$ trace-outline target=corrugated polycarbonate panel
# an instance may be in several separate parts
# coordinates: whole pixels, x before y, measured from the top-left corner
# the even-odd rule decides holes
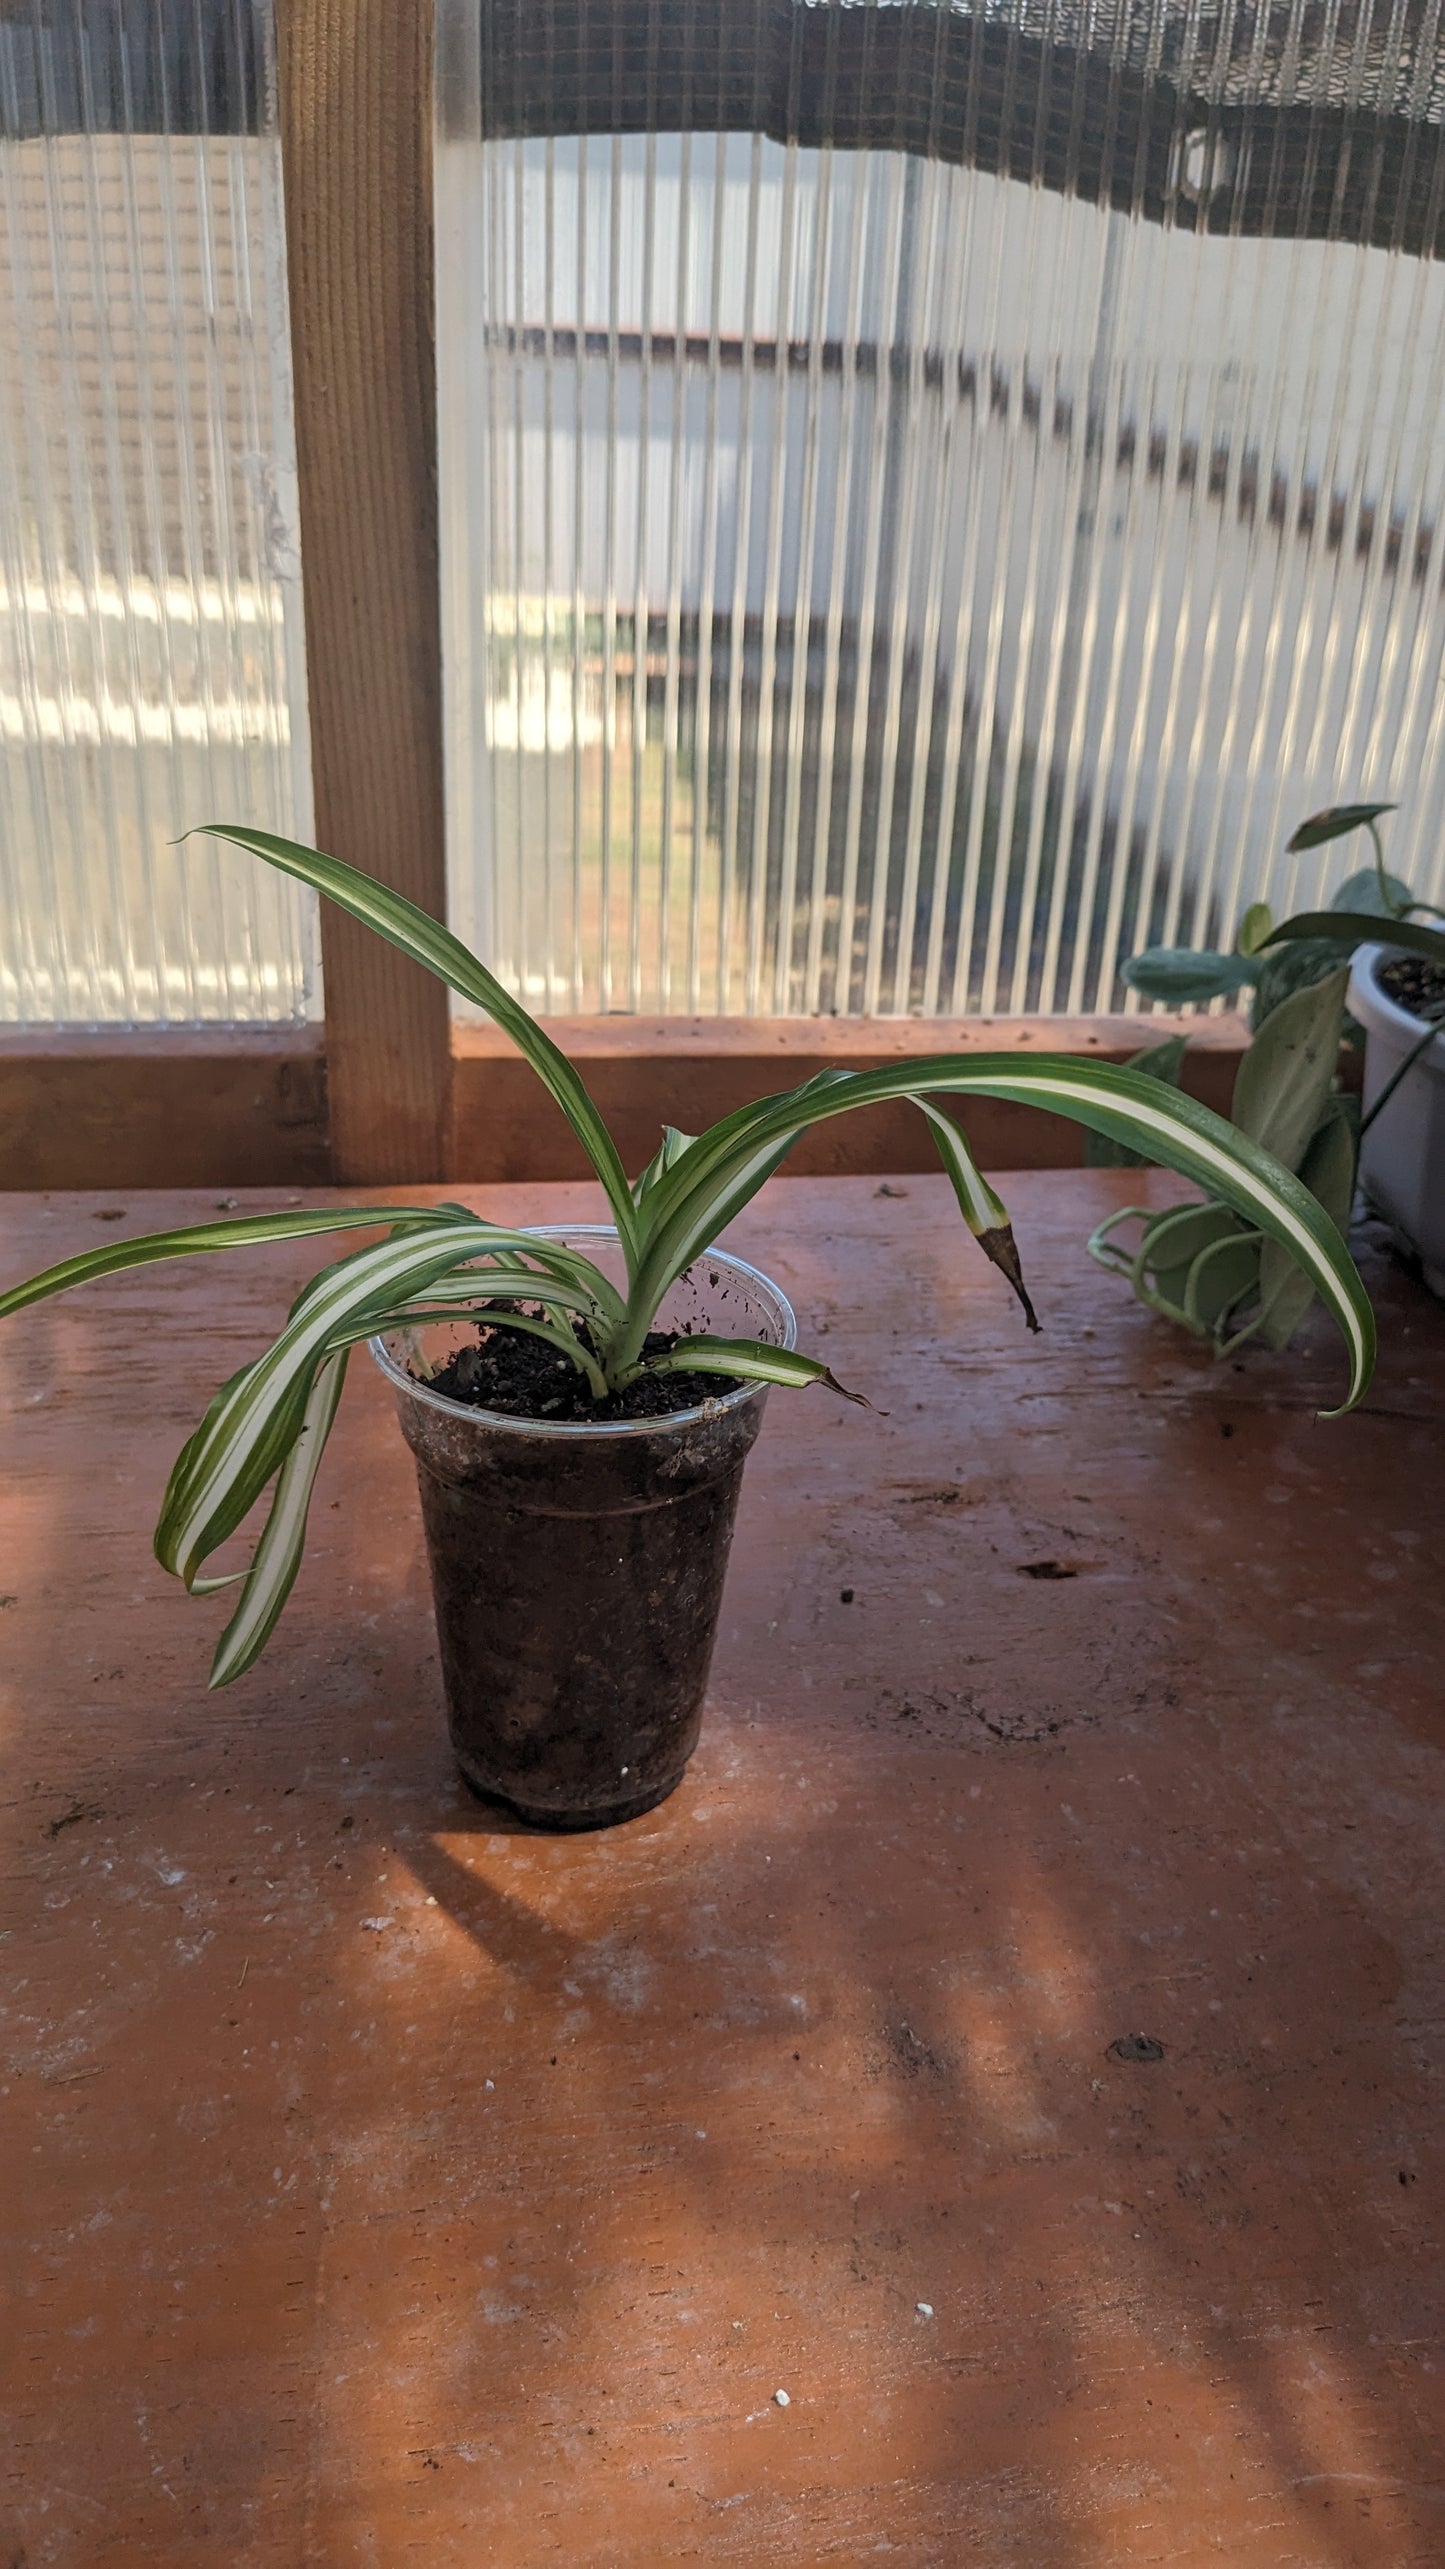
[[[1245,901],[1313,902],[1363,858],[1352,848],[1286,856],[1292,825],[1331,799],[1393,797],[1392,861],[1428,897],[1445,882],[1441,403],[1445,340],[1438,10],[1124,7],[1096,14],[1001,0],[984,11],[872,0],[620,0],[611,8],[442,1],[438,173],[441,472],[454,912],[515,987],[550,1009],[756,1013],[1075,1009],[1119,1004],[1118,961],[1147,940],[1230,941]]]
[[[31,1024],[285,1021],[320,1012],[312,898],[210,842],[170,845],[185,828],[222,817],[309,836],[310,790],[282,205],[269,9],[236,0],[27,0],[0,15],[0,1019]]]
[[[1119,8],[1104,19],[1010,1],[976,16],[914,0],[695,10],[663,0],[517,10],[444,0],[440,134],[440,384],[454,909],[515,987],[552,1010],[727,1012],[1070,1010],[1119,1004],[1118,960],[1149,939],[1231,943],[1244,901],[1316,902],[1363,854],[1283,854],[1296,821],[1335,799],[1397,799],[1393,863],[1429,898],[1445,885],[1442,641],[1445,320],[1438,47],[1417,13]],[[726,131],[668,131],[703,106]]]

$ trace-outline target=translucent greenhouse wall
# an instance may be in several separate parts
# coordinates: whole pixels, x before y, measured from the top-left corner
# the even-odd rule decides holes
[[[438,335],[452,917],[533,1004],[559,1011],[933,1013],[1116,1007],[1120,958],[1148,940],[1230,942],[1245,902],[1312,903],[1369,854],[1354,843],[1296,861],[1283,852],[1293,824],[1331,799],[1392,798],[1391,861],[1427,897],[1445,889],[1445,621],[1441,597],[1445,271],[1425,243],[1276,236],[1211,220],[1244,148],[1208,126],[1175,136],[1159,213],[921,154],[697,130],[569,133],[559,84],[555,132],[504,132],[508,70],[475,0],[443,0],[438,183]],[[1302,113],[1400,106],[1427,171],[1440,145],[1433,50],[1406,60],[1399,16],[1353,12],[1229,13],[1121,8],[1086,23],[1105,73],[1168,57],[1176,83]],[[1002,38],[1066,32],[1069,15],[1012,1],[987,15]],[[941,15],[795,0],[796,17]],[[567,67],[555,0],[544,0],[534,41]],[[547,122],[544,74],[535,74],[531,123]],[[688,18],[655,0],[649,26]]]
[[[281,180],[270,10],[239,0],[27,0],[0,15],[0,1019],[31,1024],[289,1021],[320,1012],[312,899],[210,842],[169,845],[188,826],[225,816],[309,836],[310,793]]]

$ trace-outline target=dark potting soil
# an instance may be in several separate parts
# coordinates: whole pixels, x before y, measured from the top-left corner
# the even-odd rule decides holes
[[[622,1392],[596,1402],[580,1369],[546,1342],[516,1329],[479,1327],[477,1343],[462,1347],[430,1380],[427,1387],[459,1403],[506,1416],[562,1424],[597,1424],[666,1417],[720,1399],[739,1388],[739,1378],[695,1371],[643,1376]],[[680,1342],[680,1332],[651,1332],[643,1350],[649,1357],[669,1351]]]
[[[1445,1018],[1445,965],[1435,964],[1421,956],[1403,955],[1386,960],[1376,967],[1375,978],[1379,986],[1395,1003],[1424,1024]]]

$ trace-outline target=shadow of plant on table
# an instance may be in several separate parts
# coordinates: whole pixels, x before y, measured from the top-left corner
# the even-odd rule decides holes
[[[1328,910],[1301,913],[1276,926],[1267,904],[1257,902],[1244,913],[1234,951],[1148,948],[1123,965],[1123,979],[1144,997],[1178,1007],[1251,991],[1253,1039],[1241,1066],[1232,1107],[1232,1124],[1296,1175],[1343,1233],[1349,1226],[1363,1138],[1437,1030],[1431,1023],[1361,1118],[1358,1099],[1343,1088],[1339,1074],[1341,1044],[1362,1039],[1349,1011],[1350,957],[1361,947],[1378,945],[1445,962],[1445,933],[1418,925],[1413,914],[1430,908],[1386,870],[1377,822],[1393,805],[1376,803],[1335,806],[1304,821],[1288,843],[1288,853],[1305,853],[1364,826],[1373,840],[1374,863],[1341,883]],[[1254,1337],[1275,1350],[1287,1347],[1316,1297],[1310,1280],[1269,1233],[1212,1191],[1207,1200],[1161,1212],[1125,1207],[1100,1225],[1087,1244],[1096,1260],[1126,1278],[1139,1299],[1227,1354]],[[1134,1069],[1168,1086],[1178,1085],[1187,1039],[1178,1036],[1136,1057]],[[1092,1137],[1085,1154],[1091,1165],[1141,1166],[1147,1157]]]

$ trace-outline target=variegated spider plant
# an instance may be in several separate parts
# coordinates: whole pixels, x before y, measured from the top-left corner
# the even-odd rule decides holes
[[[577,1071],[527,1011],[453,934],[406,900],[339,860],[261,831],[217,826],[214,832],[318,890],[487,1012],[518,1045],[565,1116],[605,1191],[626,1269],[623,1291],[574,1248],[484,1220],[458,1204],[281,1211],[140,1237],[67,1260],[0,1296],[0,1315],[108,1273],[153,1261],[354,1228],[387,1234],[323,1269],[300,1293],[276,1341],[221,1388],[175,1463],[154,1540],[158,1559],[198,1595],[239,1583],[241,1596],[216,1648],[211,1684],[233,1680],[258,1656],[285,1602],[302,1557],[309,1500],[353,1346],[379,1333],[439,1319],[473,1318],[538,1335],[567,1356],[600,1400],[647,1372],[671,1368],[801,1386],[830,1379],[820,1358],[751,1341],[691,1335],[670,1353],[647,1353],[649,1328],[668,1289],[723,1232],[809,1127],[855,1108],[902,1096],[924,1115],[970,1231],[1008,1278],[1035,1327],[1005,1209],[936,1099],[983,1095],[1052,1109],[1194,1180],[1279,1242],[1299,1263],[1345,1333],[1351,1373],[1345,1408],[1362,1395],[1374,1360],[1372,1309],[1340,1232],[1311,1192],[1262,1149],[1195,1100],[1131,1070],[1069,1057],[947,1054],[860,1073],[831,1069],[795,1089],[738,1109],[695,1138],[666,1126],[658,1152],[633,1182]],[[247,1569],[206,1577],[204,1567],[271,1488],[271,1503]]]

